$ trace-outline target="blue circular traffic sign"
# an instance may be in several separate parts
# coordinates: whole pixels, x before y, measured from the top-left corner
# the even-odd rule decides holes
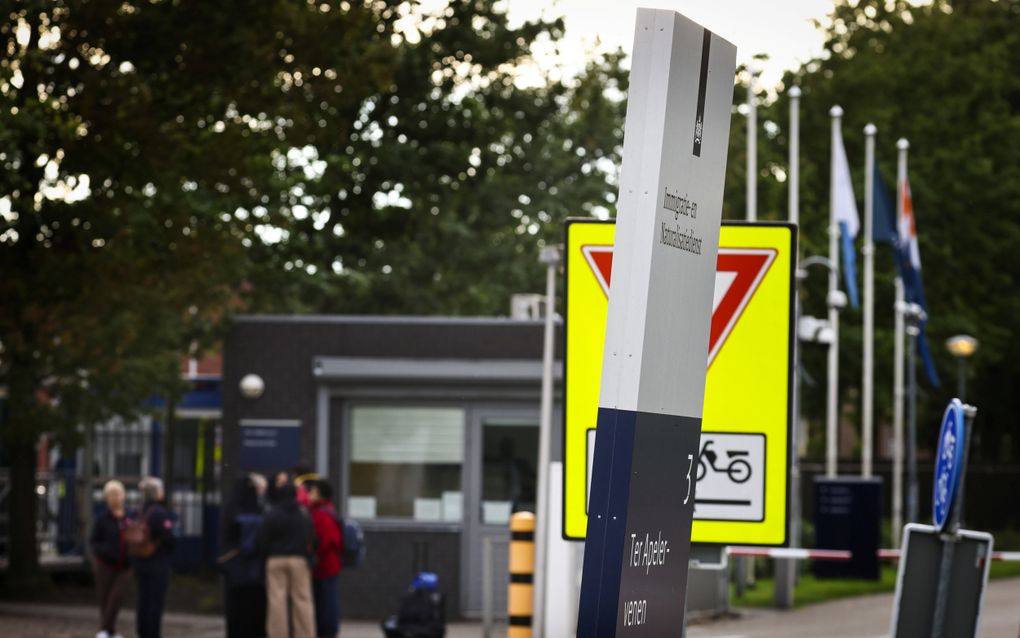
[[[936,530],[940,531],[949,519],[959,485],[964,454],[965,440],[964,414],[963,405],[959,399],[953,399],[945,411],[940,430],[934,477],[933,508],[933,520]]]

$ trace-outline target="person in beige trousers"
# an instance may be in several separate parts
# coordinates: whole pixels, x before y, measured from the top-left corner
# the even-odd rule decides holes
[[[258,533],[258,548],[266,558],[267,638],[315,638],[314,610],[311,589],[311,579],[310,560],[314,552],[314,528],[306,512],[297,504],[295,487],[289,484],[281,487],[276,503],[265,517]]]

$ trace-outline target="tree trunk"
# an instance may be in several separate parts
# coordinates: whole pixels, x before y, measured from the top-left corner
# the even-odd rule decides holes
[[[20,437],[13,437],[6,445],[11,462],[10,523],[9,565],[5,584],[8,592],[27,594],[46,586],[48,581],[40,566],[37,539],[37,511],[38,497],[36,493],[36,445],[30,442],[26,442]]]

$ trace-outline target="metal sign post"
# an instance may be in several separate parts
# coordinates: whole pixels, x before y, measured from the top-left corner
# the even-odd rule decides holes
[[[940,430],[933,493],[933,527],[910,524],[905,527],[904,555],[901,560],[891,635],[897,638],[960,636],[972,636],[976,634],[984,585],[987,580],[988,564],[992,557],[992,537],[987,534],[959,529],[963,513],[963,486],[976,408],[953,398],[945,412]],[[936,562],[939,569],[934,573],[932,567]]]
[[[953,535],[953,541],[949,543],[930,525],[908,524],[903,529],[903,548],[899,563],[899,570],[890,633],[891,638],[930,638],[934,635],[968,638],[976,635],[979,624],[983,595],[987,582],[989,566],[993,557],[993,539],[990,534],[962,529]],[[947,602],[940,621],[935,621],[934,612],[945,548],[951,545],[953,549],[946,598]]]
[[[960,489],[966,468],[967,429],[963,420],[972,421],[977,409],[972,408],[965,417],[963,403],[958,399],[953,399],[946,411],[941,428],[936,462],[933,501],[933,518],[936,529],[942,533],[943,549],[933,619],[933,638],[943,638],[954,554],[960,515]]]
[[[577,635],[583,638],[678,634],[683,624],[691,529],[709,339],[735,67],[735,46],[673,11],[638,9],[621,176],[614,269],[608,305],[584,557]]]

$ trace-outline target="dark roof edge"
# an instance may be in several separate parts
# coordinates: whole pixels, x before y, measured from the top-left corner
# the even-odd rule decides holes
[[[541,326],[544,322],[540,320],[524,320],[505,317],[474,317],[428,316],[372,315],[323,315],[311,314],[309,315],[234,315],[233,321],[239,323],[304,323],[347,324],[434,325],[438,324],[455,325],[502,325]],[[556,323],[562,323],[562,318],[557,317]]]

